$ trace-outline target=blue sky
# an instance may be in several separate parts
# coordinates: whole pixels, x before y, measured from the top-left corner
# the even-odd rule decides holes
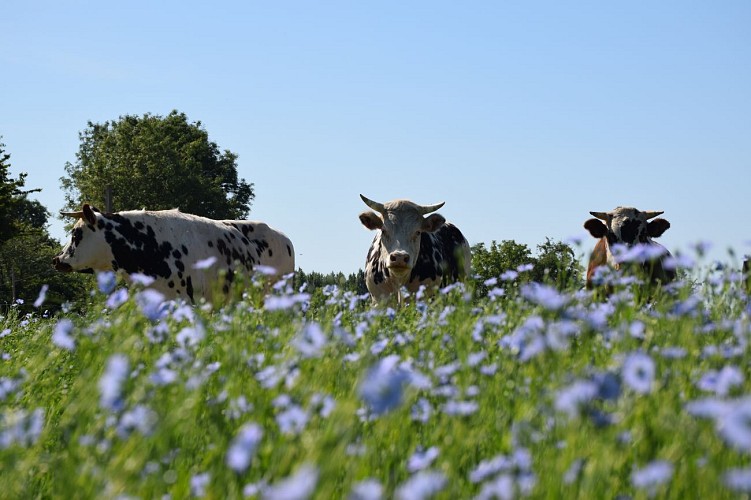
[[[590,210],[603,211],[622,205],[661,210],[673,226],[659,240],[671,250],[686,250],[699,239],[714,242],[713,258],[726,259],[728,246],[743,254],[751,251],[751,195],[751,2],[499,2],[129,2],[107,7],[107,2],[4,1],[0,25],[0,130],[15,174],[28,171],[27,187],[44,189],[37,198],[54,214],[65,204],[59,183],[66,161],[75,161],[79,133],[89,121],[102,122],[127,114],[166,114],[175,108],[202,124],[219,147],[238,153],[238,174],[256,185],[256,198],[250,215],[286,231],[296,245],[298,266],[306,270],[352,272],[363,266],[372,234],[359,224],[357,216],[365,208],[358,193],[380,201],[406,197],[418,203],[447,202],[440,213],[460,227],[471,244],[512,239],[534,247],[548,236],[558,240],[581,234]],[[65,239],[61,221],[52,219],[51,235]],[[589,251],[595,241],[586,236],[581,251]]]

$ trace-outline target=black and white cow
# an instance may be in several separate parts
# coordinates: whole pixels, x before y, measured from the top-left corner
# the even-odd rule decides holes
[[[191,302],[203,297],[210,301],[220,270],[225,272],[224,292],[228,291],[229,285],[237,271],[250,272],[256,265],[274,269],[277,277],[294,271],[294,247],[287,236],[262,222],[239,220],[214,220],[173,210],[151,211],[141,210],[112,213],[102,213],[85,203],[82,211],[62,214],[79,218],[73,227],[71,240],[53,260],[54,269],[65,272],[121,271],[127,274],[141,273],[156,279],[151,287],[163,293],[168,298],[182,297]],[[214,264],[201,270],[194,267],[199,261],[209,262],[213,256]]]
[[[366,285],[374,301],[379,302],[394,296],[401,302],[400,288],[405,285],[409,292],[416,292],[422,284],[428,287],[442,285],[464,279],[469,273],[471,261],[469,244],[457,227],[445,221],[444,217],[434,212],[445,204],[422,206],[407,200],[396,200],[381,204],[360,195],[365,204],[374,210],[361,213],[358,218],[366,228],[377,231],[367,255],[365,275]]]
[[[664,213],[660,211],[640,211],[632,207],[618,207],[610,212],[589,212],[595,217],[586,221],[584,227],[591,235],[599,240],[590,256],[587,273],[587,287],[592,288],[592,279],[598,267],[608,265],[616,269],[620,268],[621,264],[613,253],[613,246],[622,245],[626,248],[632,247],[637,244],[647,245],[655,250],[656,257],[640,264],[644,271],[652,282],[667,283],[675,279],[677,273],[672,269],[666,269],[663,265],[664,258],[671,256],[668,250],[652,240],[662,235],[671,225],[665,218],[654,218]]]

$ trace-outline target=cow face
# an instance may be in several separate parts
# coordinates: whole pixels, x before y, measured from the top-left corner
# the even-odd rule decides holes
[[[79,218],[72,230],[71,239],[62,250],[60,254],[54,257],[52,261],[53,266],[56,270],[66,272],[89,272],[107,269],[111,266],[112,254],[110,247],[105,241],[103,231],[97,229],[99,215],[97,210],[85,203],[81,212],[63,213],[62,215],[70,216]]]
[[[667,220],[660,218],[649,221],[664,212],[660,211],[640,211],[632,207],[619,207],[609,212],[589,212],[597,218],[587,220],[584,225],[593,237],[598,238],[606,237],[610,246],[617,244],[632,246],[639,243],[644,244],[651,242],[651,238],[659,237],[671,226]]]
[[[420,206],[406,200],[397,200],[383,204],[378,203],[360,195],[364,202],[379,213],[367,210],[359,215],[361,223],[369,230],[380,230],[380,250],[374,249],[379,252],[378,258],[382,261],[391,273],[397,276],[406,278],[412,270],[420,251],[421,236],[423,232],[431,233],[437,231],[445,222],[444,217],[439,214],[424,215],[436,210],[441,207],[443,203],[430,206]]]

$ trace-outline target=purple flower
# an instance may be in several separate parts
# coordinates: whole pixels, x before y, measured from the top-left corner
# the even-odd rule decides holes
[[[254,456],[263,436],[263,430],[257,423],[249,423],[240,428],[239,432],[232,442],[227,452],[226,459],[227,465],[236,472],[241,473],[247,469]]]
[[[41,288],[38,296],[33,305],[35,308],[39,308],[44,302],[46,299],[46,295],[50,285],[44,284]]]
[[[308,465],[302,465],[294,475],[283,480],[275,485],[270,486],[264,491],[262,496],[264,500],[304,500],[310,498],[313,494],[317,485],[318,479],[318,470],[314,466]]]
[[[445,475],[440,472],[427,470],[418,472],[398,487],[395,493],[395,498],[402,500],[422,500],[430,498],[442,490],[445,486],[447,482]]]
[[[651,392],[655,376],[655,365],[653,360],[647,355],[643,353],[637,352],[628,356],[623,364],[622,371],[622,377],[625,383],[637,393],[644,394]]]
[[[191,268],[198,270],[207,269],[211,267],[215,264],[217,260],[217,256],[209,256],[208,258],[196,261]]]
[[[298,435],[303,431],[309,420],[309,414],[298,405],[292,405],[276,416],[277,423],[282,433],[287,434]]]
[[[500,275],[500,279],[503,281],[511,281],[517,278],[519,273],[516,271],[512,270],[508,270],[506,271]]]
[[[73,330],[73,324],[71,320],[67,318],[62,318],[56,325],[52,337],[52,342],[57,346],[72,351],[75,347],[75,341],[71,334]]]

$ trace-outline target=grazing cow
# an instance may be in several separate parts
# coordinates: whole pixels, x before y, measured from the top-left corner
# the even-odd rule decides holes
[[[667,269],[663,266],[663,259],[671,254],[666,249],[651,239],[661,236],[670,226],[670,222],[662,218],[653,219],[664,212],[660,211],[640,211],[631,207],[618,207],[610,212],[589,212],[595,217],[586,221],[584,227],[594,237],[599,239],[590,257],[587,273],[587,287],[592,288],[592,279],[596,269],[601,266],[608,265],[616,269],[621,268],[622,264],[618,262],[612,251],[614,245],[623,245],[627,248],[639,244],[648,245],[656,250],[655,255],[660,254],[656,258],[648,260],[641,265],[642,269],[646,272],[652,283],[658,282],[667,283],[675,279],[675,270]]]
[[[237,270],[248,272],[258,265],[274,268],[277,276],[294,272],[294,249],[289,237],[262,222],[235,220],[220,221],[183,213],[178,210],[147,211],[141,210],[112,213],[102,213],[85,203],[82,211],[62,214],[79,218],[73,227],[71,240],[53,260],[54,269],[65,272],[122,271],[128,274],[141,273],[156,279],[152,286],[169,298],[181,297],[194,303],[200,296],[210,300],[220,271],[225,271],[224,293],[227,292]],[[211,257],[215,259],[214,264],[203,269],[194,267],[198,261],[210,262]]]
[[[396,200],[382,204],[359,195],[365,203],[376,212],[366,211],[359,215],[360,222],[368,229],[377,231],[367,255],[365,275],[367,288],[376,303],[395,295],[401,303],[400,288],[405,285],[410,292],[416,292],[421,285],[430,286],[444,285],[464,278],[469,274],[471,261],[469,244],[457,227],[445,221],[444,217],[434,212],[445,204],[422,206],[406,200]]]

